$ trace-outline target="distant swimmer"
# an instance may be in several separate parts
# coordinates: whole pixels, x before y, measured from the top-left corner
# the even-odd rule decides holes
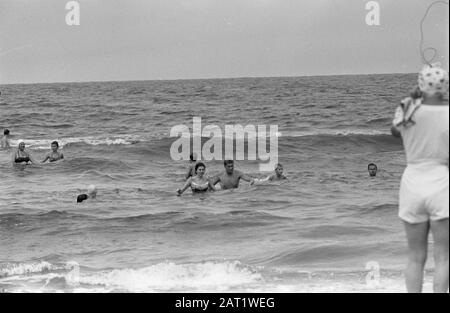
[[[192,177],[195,177],[196,175],[195,166],[196,168],[197,160],[197,155],[196,153],[192,153],[190,156],[190,163],[189,167],[185,176],[186,181],[187,180]]]
[[[370,177],[376,177],[376,176],[378,172],[378,168],[376,164],[372,163],[371,162],[368,166],[368,170]]]
[[[18,165],[27,165],[31,163],[36,164],[38,164],[37,163],[27,151],[25,150],[26,146],[24,141],[19,141],[18,148],[18,150],[14,153],[12,158],[13,164]]]
[[[3,149],[9,149],[10,147],[10,140],[9,142],[10,135],[10,131],[7,129],[5,129],[3,134],[4,134],[1,140],[0,141],[0,147]]]
[[[89,199],[96,199],[97,195],[97,191],[98,193],[96,186],[92,185],[91,184],[88,188],[88,193],[86,194],[82,194],[77,197],[77,203],[81,203]]]
[[[41,162],[44,163],[48,162],[46,161],[53,162],[54,162],[65,159],[64,158],[64,154],[58,151],[59,147],[59,143],[56,141],[55,141],[51,143],[51,149],[52,151],[46,155],[45,159]]]
[[[435,64],[424,68],[419,74],[418,83],[420,92],[403,100],[395,113],[392,132],[394,136],[401,137],[406,154],[407,165],[402,177],[399,195],[399,216],[404,224],[408,245],[408,264],[405,273],[407,290],[411,293],[417,293],[422,291],[425,265],[428,257],[428,242],[429,234],[433,234],[434,244],[433,248],[434,258],[434,291],[440,293],[447,293],[449,286],[449,103],[445,98],[449,90],[449,73]]]
[[[211,188],[215,191],[215,185],[220,184],[222,190],[234,189],[239,188],[240,179],[249,182],[253,185],[255,182],[255,180],[249,176],[241,172],[234,169],[234,160],[226,160],[224,162],[225,172],[211,179]]]
[[[275,168],[275,173],[271,175],[264,179],[259,179],[255,180],[256,185],[257,184],[271,182],[279,181],[283,181],[289,179],[283,174],[284,172],[284,168],[282,164],[278,163]]]
[[[289,179],[282,173],[284,173],[284,169],[282,164],[278,163],[276,166],[275,170],[275,174],[272,175],[267,178],[267,181],[280,181]]]
[[[191,188],[193,193],[201,193],[209,191],[211,189],[210,186],[209,180],[205,177],[206,167],[204,163],[198,162],[195,167],[196,176],[194,177],[189,178],[185,185],[182,189],[178,189],[177,192],[180,197],[188,188]]]

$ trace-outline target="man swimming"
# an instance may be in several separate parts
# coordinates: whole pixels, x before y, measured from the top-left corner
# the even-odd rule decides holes
[[[0,141],[0,147],[3,149],[9,149],[10,147],[9,136],[10,138],[10,131],[7,129],[4,130],[4,135]]]
[[[51,149],[52,151],[46,155],[45,159],[41,162],[44,163],[48,161],[51,162],[54,162],[65,159],[64,158],[64,154],[58,151],[59,147],[59,143],[56,141],[55,141],[51,143]]]
[[[368,166],[368,170],[370,177],[376,177],[376,176],[378,172],[378,168],[376,164],[372,163],[371,162]]]
[[[249,182],[253,185],[255,181],[254,179],[243,173],[234,169],[234,160],[225,160],[224,163],[225,171],[219,175],[213,178],[210,182],[210,186],[212,190],[215,190],[215,186],[219,183],[223,190],[233,189],[237,189],[239,186],[240,180],[243,180]]]
[[[204,163],[199,162],[195,167],[196,176],[189,179],[186,183],[183,189],[179,189],[177,190],[178,196],[181,196],[189,187],[191,188],[193,193],[203,193],[208,191],[212,188],[210,188],[209,180],[205,177],[206,167]]]
[[[88,193],[86,194],[82,194],[77,197],[77,203],[81,203],[89,199],[96,199],[97,195],[97,189],[95,185],[90,185],[88,188]]]
[[[23,141],[19,141],[18,149],[13,155],[12,160],[14,165],[27,165],[30,163],[38,164],[37,163],[27,151],[25,151],[26,146],[24,142]]]
[[[267,178],[267,181],[280,181],[285,180],[288,178],[282,173],[284,172],[284,168],[283,168],[282,164],[278,163],[276,166],[275,170],[275,174],[272,175]]]

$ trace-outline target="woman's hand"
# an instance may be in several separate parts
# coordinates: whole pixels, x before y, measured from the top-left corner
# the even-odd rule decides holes
[[[418,99],[422,98],[423,95],[419,87],[420,86],[416,86],[410,93],[410,97],[414,99]]]

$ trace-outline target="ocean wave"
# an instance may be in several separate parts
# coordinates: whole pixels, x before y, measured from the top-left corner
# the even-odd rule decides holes
[[[66,138],[44,139],[23,139],[28,147],[29,148],[35,150],[49,150],[51,143],[55,140],[59,142],[61,148],[74,146],[79,145],[101,146],[102,145],[108,146],[125,145],[131,145],[135,144],[139,142],[139,137],[132,135],[116,135],[118,136],[98,137],[80,137]],[[11,140],[11,145],[17,147],[19,140],[15,139],[16,140]]]
[[[355,268],[355,263],[361,265],[361,255],[366,259],[378,258],[382,255],[388,255],[392,256],[399,253],[397,250],[393,250],[392,246],[387,245],[386,242],[370,242],[363,245],[356,242],[352,244],[348,243],[334,243],[330,242],[329,238],[339,237],[330,230],[328,240],[323,238],[324,243],[320,244],[301,244],[296,248],[291,248],[284,251],[280,251],[257,260],[258,263],[267,266],[291,266],[308,268],[317,266],[321,264],[327,264],[333,259],[333,267],[338,267],[342,269]],[[374,234],[383,230],[376,227],[370,227],[366,228],[362,227],[360,231],[356,228],[353,230],[344,230],[345,234],[350,238],[358,237],[358,234],[364,236],[364,232],[368,232]],[[304,242],[322,237],[324,237],[322,233],[326,227],[325,226],[317,231],[311,231],[302,236]],[[334,231],[342,231],[343,228],[339,229],[334,228]]]
[[[253,211],[235,211],[224,213],[216,214],[205,212],[167,212],[129,216],[120,216],[110,217],[99,215],[91,215],[54,210],[49,212],[30,214],[23,214],[9,213],[0,215],[0,226],[7,228],[21,226],[20,231],[26,231],[24,229],[39,230],[46,227],[41,225],[51,225],[63,221],[71,221],[78,224],[86,231],[98,233],[108,232],[113,230],[119,232],[138,232],[142,231],[149,232],[155,231],[158,232],[168,229],[181,229],[193,231],[202,231],[237,228],[242,229],[246,227],[256,227],[273,224],[288,220],[289,218],[263,212]]]
[[[218,289],[224,291],[234,287],[257,282],[263,278],[256,270],[237,261],[231,262],[218,262],[211,261],[203,263],[177,264],[170,262],[166,262],[139,269],[124,269],[100,272],[80,277],[80,283],[95,286],[105,286],[112,290],[122,290],[132,292],[159,292],[164,291],[168,292],[186,290],[195,290],[199,291],[204,290]]]
[[[213,260],[196,263],[189,263],[179,264],[168,261],[140,268],[124,268],[97,270],[81,267],[74,261],[58,264],[53,264],[46,262],[11,264],[0,266],[0,292],[81,292],[85,293],[140,292],[154,293],[159,292],[254,292],[267,293],[290,292],[312,293],[361,292],[405,292],[401,270],[382,269],[382,279],[376,284],[368,284],[367,280],[368,270],[326,271],[318,271],[268,268],[245,265],[239,261]],[[425,280],[425,292],[432,292],[432,273],[427,273]]]
[[[385,130],[381,131],[381,130],[357,129],[351,130],[326,130],[304,131],[295,131],[281,132],[279,137],[285,137],[289,138],[290,137],[294,138],[299,137],[328,136],[331,137],[341,137],[364,136],[377,136],[390,135],[390,130]]]
[[[0,278],[4,278],[14,276],[23,275],[27,275],[41,273],[45,273],[67,269],[67,266],[56,265],[43,261],[39,262],[31,263],[19,263],[15,264],[7,263],[9,264],[0,265]]]
[[[183,134],[179,137],[170,137],[168,133],[155,133],[144,136],[136,135],[116,135],[93,137],[95,136],[81,137],[55,138],[53,139],[23,139],[30,149],[39,150],[48,150],[52,141],[57,140],[61,148],[68,147],[72,147],[81,145],[98,146],[109,146],[132,145],[140,143],[149,143],[158,145],[169,146],[176,140],[180,138],[188,138],[192,140],[195,138],[201,138],[203,144],[213,137],[198,136],[191,134]],[[279,141],[287,140],[297,138],[306,138],[304,139],[333,137],[342,138],[370,138],[374,139],[379,138],[392,138],[389,130],[375,130],[358,129],[354,130],[326,130],[304,131],[282,131],[275,133]],[[233,135],[222,132],[222,136],[223,140],[228,139],[232,139],[236,141],[247,141],[260,138],[259,133],[251,134]],[[69,128],[74,126],[71,124],[59,124],[57,125],[49,125],[43,127],[58,128]],[[19,139],[13,139],[10,143],[14,146],[18,145]],[[265,135],[268,140],[271,135],[268,131]]]
[[[94,271],[77,267],[80,275],[72,270],[78,265],[75,261],[60,265],[56,265],[45,262],[8,265],[0,267],[0,279],[6,281],[18,276],[25,276],[23,280],[33,280],[36,286],[36,280],[42,280],[41,291],[54,288],[63,291],[72,287],[91,291],[108,292],[179,292],[189,290],[195,292],[210,291],[214,290],[225,292],[234,288],[257,283],[263,281],[262,274],[256,269],[236,261],[208,261],[197,263],[178,264],[168,261],[141,268],[130,268]]]

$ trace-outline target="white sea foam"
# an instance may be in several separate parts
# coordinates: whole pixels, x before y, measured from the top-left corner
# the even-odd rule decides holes
[[[51,264],[47,262],[42,261],[42,262],[31,263],[11,264],[7,264],[1,267],[0,268],[0,278],[4,277],[8,277],[18,275],[24,275],[28,274],[39,273],[64,269],[64,267],[59,267]]]
[[[262,279],[261,274],[237,262],[208,262],[196,264],[177,264],[170,262],[162,263],[139,269],[120,269],[104,272],[89,274],[80,278],[80,284],[97,285],[102,285],[112,289],[124,290],[132,292],[175,291],[190,290],[194,291],[211,290],[225,291],[231,288],[247,284],[254,283]]]
[[[119,135],[115,136],[114,135],[107,137],[74,137],[66,138],[44,139],[23,139],[28,148],[35,150],[49,150],[51,143],[56,140],[59,144],[62,150],[66,145],[71,144],[82,143],[95,146],[101,145],[105,145],[109,146],[114,145],[130,145],[140,140],[138,136],[128,135]],[[18,145],[19,141],[17,140],[12,140],[10,144],[14,147]]]

